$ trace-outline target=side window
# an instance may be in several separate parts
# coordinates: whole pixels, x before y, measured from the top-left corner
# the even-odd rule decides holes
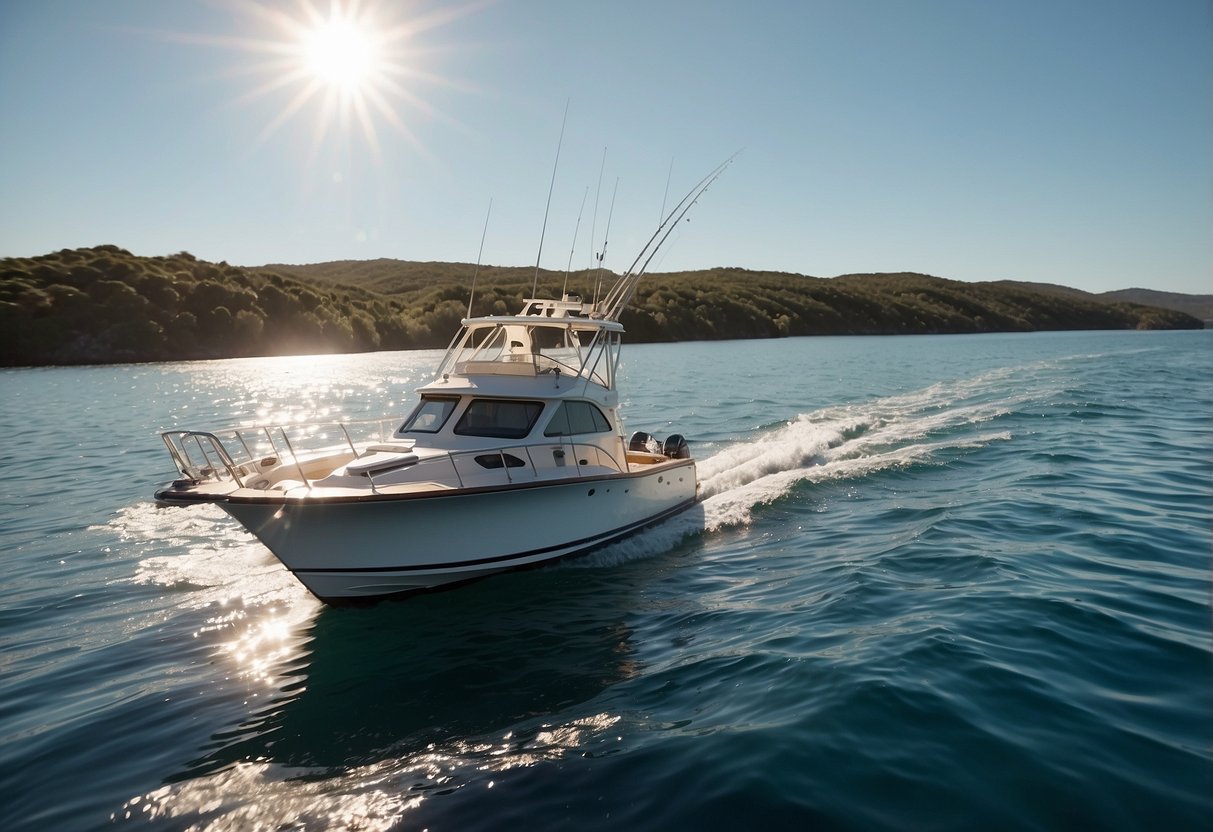
[[[454,428],[455,434],[498,438],[521,439],[528,435],[543,409],[542,402],[483,399],[476,399],[470,403]]]
[[[556,412],[546,428],[544,435],[549,437],[558,436],[610,432],[611,428],[608,420],[596,406],[589,402],[575,401],[564,401]]]
[[[436,433],[443,427],[458,403],[458,397],[438,397],[424,396],[417,408],[403,426],[400,432],[413,432]]]

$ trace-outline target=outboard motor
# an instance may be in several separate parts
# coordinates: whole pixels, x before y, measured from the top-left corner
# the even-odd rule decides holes
[[[671,434],[665,441],[663,448],[664,455],[673,459],[685,459],[690,458],[690,452],[688,444],[683,436],[679,434]]]
[[[636,431],[631,435],[628,446],[629,451],[646,452],[649,450],[649,442],[653,439],[650,435],[642,431]]]

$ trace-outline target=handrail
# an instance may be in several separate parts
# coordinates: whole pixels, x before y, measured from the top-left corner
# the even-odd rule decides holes
[[[352,433],[350,427],[375,425],[380,442],[389,441],[397,419],[369,419],[344,422],[324,422],[303,424],[237,428],[220,431],[170,430],[160,434],[178,470],[189,479],[221,481],[228,478],[242,488],[246,487],[246,479],[267,468],[270,457],[259,459],[258,454],[270,453],[276,466],[289,465],[294,467],[304,485],[311,491],[314,483],[303,466],[311,453],[332,453],[340,448],[357,458],[360,447],[374,440],[365,434]],[[594,457],[620,473],[628,470],[627,462],[621,463],[613,449],[592,443],[579,443],[566,435],[537,442],[521,442],[424,454],[415,464],[420,466],[449,465],[449,473],[434,478],[440,480],[452,475],[458,488],[469,488],[469,482],[461,468],[462,460],[478,456],[498,454],[501,459],[501,469],[507,482],[515,483],[519,473],[512,470],[507,457],[509,452],[525,457],[530,476],[540,480],[545,476],[534,455],[534,449],[555,446],[572,455],[572,469],[565,476],[583,478],[581,457],[591,458],[582,449],[593,452]],[[366,474],[372,491],[378,493],[384,472]],[[338,436],[325,432],[328,427],[339,428]],[[285,451],[280,450],[279,439],[284,443]]]
[[[192,477],[191,470],[195,470],[198,474],[203,474],[205,469],[198,468],[194,463],[185,445],[186,440],[193,439],[205,463],[219,480],[217,467],[211,460],[210,454],[202,443],[203,438],[208,440],[212,450],[227,471],[231,479],[243,488],[244,482],[239,467],[231,457],[221,439],[213,433],[204,431],[183,430],[163,432],[162,437],[182,474]],[[179,444],[173,442],[170,437],[176,435],[179,439]]]
[[[279,430],[288,449],[303,482],[310,492],[312,487],[310,482],[303,469],[298,456],[294,451],[293,447],[287,435],[284,427],[280,427]]]

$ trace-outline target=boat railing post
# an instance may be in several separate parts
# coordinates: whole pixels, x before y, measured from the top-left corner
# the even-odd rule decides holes
[[[244,487],[243,479],[240,474],[235,463],[218,437],[212,433],[196,431],[189,431],[182,434],[181,441],[183,450],[188,458],[188,451],[185,451],[185,440],[192,437],[208,469],[200,470],[199,475],[205,470],[211,471],[208,477],[212,477],[217,481],[222,481],[218,466],[212,459],[211,454],[202,443],[204,437],[210,445],[211,450],[228,473],[232,481],[240,487]]]
[[[450,463],[457,482],[461,489],[465,487],[455,458],[457,454],[451,451],[447,451],[447,458]]]
[[[177,439],[182,454],[185,460],[187,467],[195,471],[200,471],[201,468],[205,466],[205,459],[200,463],[195,463],[193,456],[189,453],[187,443],[189,436],[188,432],[182,432]]]
[[[238,428],[233,431],[236,438],[242,446],[249,461],[253,461],[255,457],[244,438],[241,430]]]
[[[347,442],[354,457],[357,457],[357,451],[347,430],[344,423],[337,423],[345,436]]]
[[[290,454],[301,477],[309,492],[312,490],[312,486],[303,469],[299,458],[294,451],[284,426],[280,426],[279,430]]]
[[[194,440],[199,453],[202,457],[202,465],[200,469],[200,474],[209,468],[216,480],[219,479],[218,475],[208,453],[202,444],[201,435],[197,433],[191,433],[190,435]]]
[[[197,465],[194,461],[193,457],[189,454],[186,442],[188,435],[186,432],[179,433],[176,441],[188,469],[198,470],[201,466]]]
[[[185,469],[191,466],[187,459],[182,457],[182,454],[178,450],[175,443],[170,437],[170,432],[162,432],[161,437],[172,458],[177,469],[183,476],[188,476]]]
[[[245,487],[243,482],[243,478],[238,467],[220,438],[213,434],[207,434],[209,440],[218,456],[234,482],[241,488]]]
[[[533,477],[538,480],[540,476],[529,446],[525,445],[520,446],[527,457],[528,462],[531,468]]]
[[[344,423],[338,423],[344,434],[347,442],[354,457],[357,458],[358,454]],[[368,470],[366,474],[372,493],[376,494],[379,493],[374,480],[374,472]],[[382,429],[382,422],[380,422],[380,432]]]
[[[513,480],[509,470],[509,466],[507,463],[505,448],[499,448],[498,451],[502,466],[503,471],[505,472],[508,483],[512,484]]]
[[[281,454],[278,449],[269,426],[264,426],[261,430],[265,435],[270,446],[273,455],[281,458]]]

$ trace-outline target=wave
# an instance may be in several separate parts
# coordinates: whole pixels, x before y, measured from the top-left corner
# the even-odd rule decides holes
[[[631,538],[612,545],[575,562],[584,566],[604,566],[668,551],[691,536],[751,524],[754,510],[783,498],[800,484],[859,479],[887,470],[929,464],[1013,438],[1013,431],[988,425],[1056,392],[1052,387],[1027,384],[1019,377],[1050,366],[1052,362],[1016,368],[1001,368],[967,379],[855,404],[827,407],[803,413],[787,422],[730,444],[698,462],[701,501],[695,508]]]

